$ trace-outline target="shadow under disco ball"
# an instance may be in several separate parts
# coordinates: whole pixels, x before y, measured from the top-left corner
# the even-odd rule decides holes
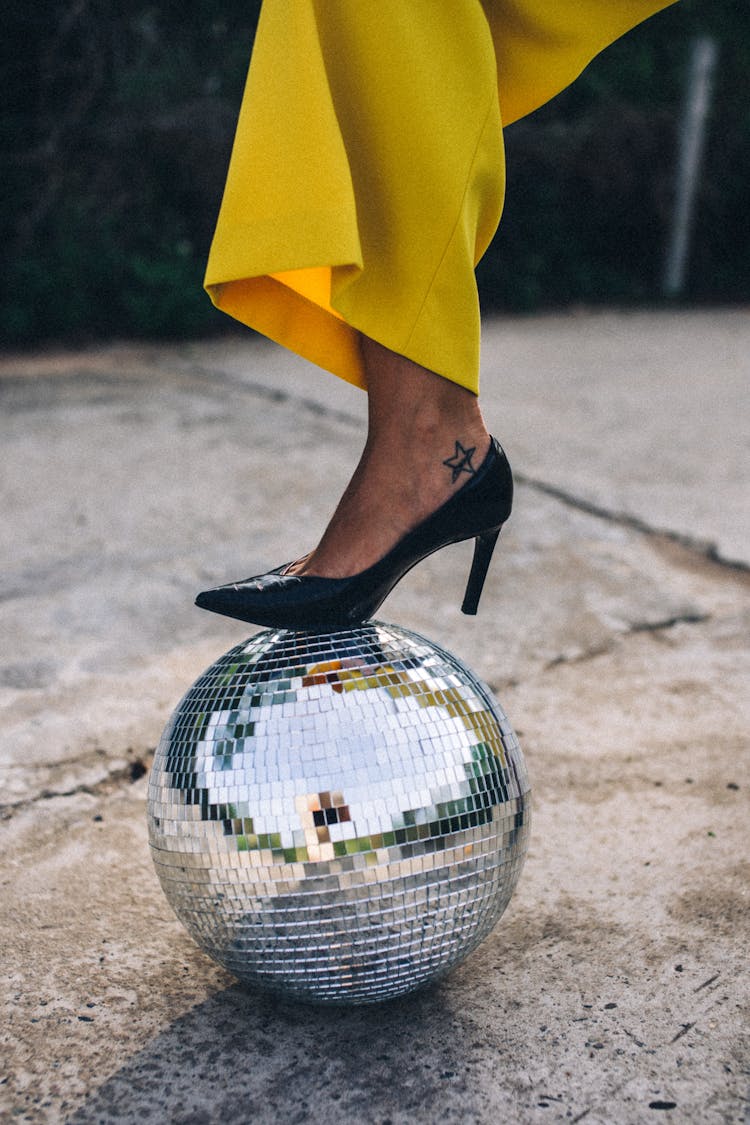
[[[370,622],[350,630],[327,634],[264,631],[226,653],[197,680],[179,704],[160,741],[149,782],[148,805],[150,842],[158,876],[172,907],[200,946],[242,981],[314,1002],[360,1003],[391,998],[429,982],[465,957],[492,929],[507,905],[523,865],[529,830],[529,784],[519,744],[509,722],[487,687],[457,658],[421,636],[390,624]]]

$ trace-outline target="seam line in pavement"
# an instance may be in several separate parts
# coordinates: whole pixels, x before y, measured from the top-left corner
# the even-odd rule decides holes
[[[721,555],[713,542],[692,537],[686,534],[665,528],[655,527],[638,517],[622,511],[614,511],[555,486],[522,473],[514,471],[514,477],[517,482],[558,500],[568,506],[575,508],[593,516],[628,528],[648,537],[666,539],[700,555],[707,560],[725,569],[741,573],[750,573],[750,565],[740,560],[728,559]]]
[[[545,672],[562,665],[582,663],[612,653],[617,643],[640,633],[658,633],[672,628],[680,624],[701,624],[712,619],[712,614],[700,612],[689,612],[652,622],[634,622],[625,629],[616,633],[608,640],[576,654],[572,656],[561,654],[546,662],[542,668]]]

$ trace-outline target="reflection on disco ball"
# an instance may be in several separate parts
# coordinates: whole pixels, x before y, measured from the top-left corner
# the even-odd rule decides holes
[[[372,622],[331,635],[265,630],[225,654],[200,677],[179,704],[159,743],[149,785],[148,806],[151,849],[161,884],[173,908],[199,945],[241,980],[294,997],[327,1003],[361,1003],[394,997],[426,983],[463,959],[488,934],[506,907],[521,871],[529,830],[529,785],[519,744],[503,712],[488,690],[461,661],[425,638],[390,624]]]

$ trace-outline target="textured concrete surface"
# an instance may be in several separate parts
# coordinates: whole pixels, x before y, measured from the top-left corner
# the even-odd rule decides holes
[[[174,919],[153,874],[146,841],[144,768],[173,705],[198,672],[250,629],[192,608],[193,590],[276,564],[312,544],[360,450],[364,397],[282,352],[246,336],[168,348],[120,347],[0,360],[3,511],[0,576],[3,845],[0,941],[4,979],[0,1119],[38,1122],[443,1122],[745,1122],[749,1105],[748,994],[748,653],[750,530],[747,517],[745,387],[750,368],[750,319],[742,312],[583,315],[494,321],[485,330],[483,399],[490,426],[505,444],[519,479],[516,509],[502,539],[477,620],[457,611],[471,549],[467,544],[438,554],[407,577],[379,613],[445,643],[492,684],[520,733],[535,789],[531,851],[515,899],[489,941],[437,987],[391,1005],[347,1011],[286,1006],[243,990],[199,952]]]

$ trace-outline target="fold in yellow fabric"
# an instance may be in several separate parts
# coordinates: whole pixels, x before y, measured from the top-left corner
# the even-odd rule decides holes
[[[504,192],[503,126],[537,108],[574,80],[591,58],[620,35],[673,0],[330,0],[264,0],[205,282],[215,306],[345,380],[366,386],[357,342],[359,332],[476,393],[479,376],[479,309],[474,270],[501,220]]]

